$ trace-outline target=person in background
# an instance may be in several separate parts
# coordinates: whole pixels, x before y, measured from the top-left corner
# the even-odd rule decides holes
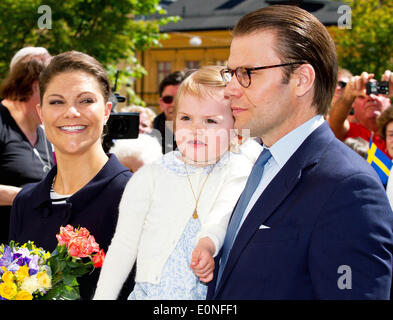
[[[156,115],[154,111],[147,107],[137,106],[128,106],[121,109],[121,112],[134,112],[139,113],[139,133],[142,134],[151,134],[153,130],[153,123],[156,116]]]
[[[377,123],[380,136],[386,141],[386,146],[388,154],[393,159],[393,106],[391,106],[385,110],[378,119]],[[390,204],[393,209],[393,176],[392,172],[390,172],[388,180],[386,187],[386,191]]]
[[[372,140],[381,151],[388,155],[384,139],[379,135],[377,125],[377,118],[384,110],[390,106],[390,101],[389,97],[383,94],[366,94],[366,83],[370,81],[374,81],[374,74],[370,74],[364,72],[359,76],[353,76],[348,82],[342,95],[333,103],[329,113],[328,122],[335,135],[338,139],[343,141],[347,138],[352,137],[360,137],[367,141]],[[348,117],[353,109],[357,122],[350,121]],[[382,79],[383,81],[389,71],[388,69]],[[390,97],[393,93],[390,89]]]
[[[343,141],[343,142],[357,153],[362,157],[366,159],[367,159],[367,157],[369,144],[370,143],[359,137],[355,137],[357,138],[348,138]]]
[[[218,252],[222,244],[230,214],[244,186],[253,163],[260,153],[261,147],[254,140],[254,157],[248,157],[241,153],[228,152],[233,135],[233,117],[227,100],[224,95],[224,83],[218,71],[223,67],[204,67],[193,73],[181,83],[176,97],[174,115],[175,119],[175,133],[178,143],[178,150],[167,153],[158,161],[144,166],[135,173],[126,188],[120,204],[120,213],[118,225],[103,266],[94,299],[115,299],[124,280],[136,259],[137,269],[135,288],[128,299],[191,299],[196,300],[205,299],[207,290],[206,282],[211,281],[214,264],[213,258]]]
[[[118,139],[114,142],[114,146],[111,148],[109,152],[115,154],[116,156],[123,165],[129,168],[131,172],[135,172],[144,165],[155,161],[163,155],[161,150],[161,146],[159,142],[153,137],[145,133],[140,133],[137,139]]]
[[[16,195],[25,184],[40,181],[48,172],[54,164],[51,144],[47,140],[38,115],[35,106],[40,103],[40,95],[38,83],[39,76],[49,63],[51,56],[45,48],[33,47],[27,47],[18,51],[11,60],[9,72],[0,85],[0,97],[4,98],[0,102],[0,222],[0,244],[8,242],[11,206]]]
[[[176,71],[166,76],[159,84],[159,103],[161,112],[154,120],[153,128],[160,132],[161,136],[161,140],[162,152],[164,154],[171,151],[176,150],[177,146],[175,139],[174,140],[173,127],[174,103],[176,94],[179,86],[182,82],[187,76],[189,72],[181,71]]]
[[[62,226],[86,227],[95,238],[101,249],[107,250],[115,230],[118,216],[118,206],[125,186],[131,176],[131,172],[119,162],[114,154],[105,154],[101,142],[104,123],[108,120],[112,104],[108,101],[111,89],[105,70],[97,60],[87,54],[71,51],[56,55],[40,76],[39,82],[40,96],[36,106],[37,112],[45,127],[45,131],[55,150],[57,163],[41,182],[26,185],[17,195],[12,206],[10,230],[10,239],[20,243],[31,241],[48,251],[53,251],[57,244],[56,235]],[[81,299],[92,299],[99,273],[99,268],[78,279]],[[131,291],[133,284],[132,275],[128,282]]]

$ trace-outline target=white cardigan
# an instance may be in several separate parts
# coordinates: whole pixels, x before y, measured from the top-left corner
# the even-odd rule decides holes
[[[176,151],[165,154],[160,160],[139,169],[129,181],[124,191],[119,210],[119,217],[115,234],[109,247],[97,286],[94,299],[116,299],[124,282],[137,259],[136,282],[147,282],[156,284],[160,282],[160,275],[166,261],[176,245],[195,208],[195,201],[185,171],[184,164],[178,157],[179,153]],[[233,209],[244,187],[252,167],[263,147],[253,141],[248,141],[242,150],[247,152],[236,153],[228,152],[216,165],[207,180],[199,200],[198,213],[201,224],[201,229],[197,237],[197,242],[200,238],[208,236],[214,243],[216,248],[215,257],[223,243],[227,226]],[[187,166],[192,185],[197,196],[206,176],[206,169]]]

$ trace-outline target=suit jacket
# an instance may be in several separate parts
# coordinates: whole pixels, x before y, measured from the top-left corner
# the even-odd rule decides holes
[[[70,224],[74,227],[84,227],[88,229],[102,249],[106,252],[114,234],[118,217],[118,207],[125,186],[132,175],[128,169],[119,162],[115,155],[111,154],[109,160],[95,177],[85,186],[69,198],[65,204],[52,205],[50,197],[50,191],[53,180],[57,172],[56,165],[41,182],[27,185],[19,192],[14,201],[11,214],[10,239],[20,243],[31,240],[39,247],[51,252],[56,248],[57,244],[56,234],[60,232],[60,227]],[[97,283],[100,269],[95,269],[92,274],[88,274],[78,279],[80,286],[80,294],[82,299],[91,299]],[[133,287],[133,278],[130,278],[129,286]]]
[[[389,299],[392,273],[393,223],[393,215],[383,187],[376,173],[366,161],[334,137],[326,121],[308,137],[282,168],[260,196],[242,225],[235,240],[220,282],[216,289],[216,281],[220,254],[216,259],[216,267],[213,281],[209,284],[208,299]],[[262,224],[271,227],[259,229]]]

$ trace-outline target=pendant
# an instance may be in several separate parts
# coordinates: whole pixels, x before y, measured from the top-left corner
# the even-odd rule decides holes
[[[195,219],[198,219],[198,215],[197,210],[195,207],[192,217]]]

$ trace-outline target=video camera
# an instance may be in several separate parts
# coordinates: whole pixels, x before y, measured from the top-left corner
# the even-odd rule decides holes
[[[375,81],[370,81],[366,83],[366,93],[367,95],[374,94],[388,94],[389,92],[389,84],[387,81],[383,81],[379,82],[374,80]]]
[[[139,134],[139,113],[135,112],[111,112],[110,116],[107,122],[107,132],[104,136],[103,141],[103,147],[105,152],[108,152],[113,145],[113,140],[120,139],[134,139],[138,138]],[[117,82],[119,71],[117,71],[116,75],[116,79],[114,88],[112,89],[115,93],[111,93],[109,100],[112,104],[112,110],[115,110],[117,103],[126,101],[125,97],[121,96],[120,94],[116,93]]]

